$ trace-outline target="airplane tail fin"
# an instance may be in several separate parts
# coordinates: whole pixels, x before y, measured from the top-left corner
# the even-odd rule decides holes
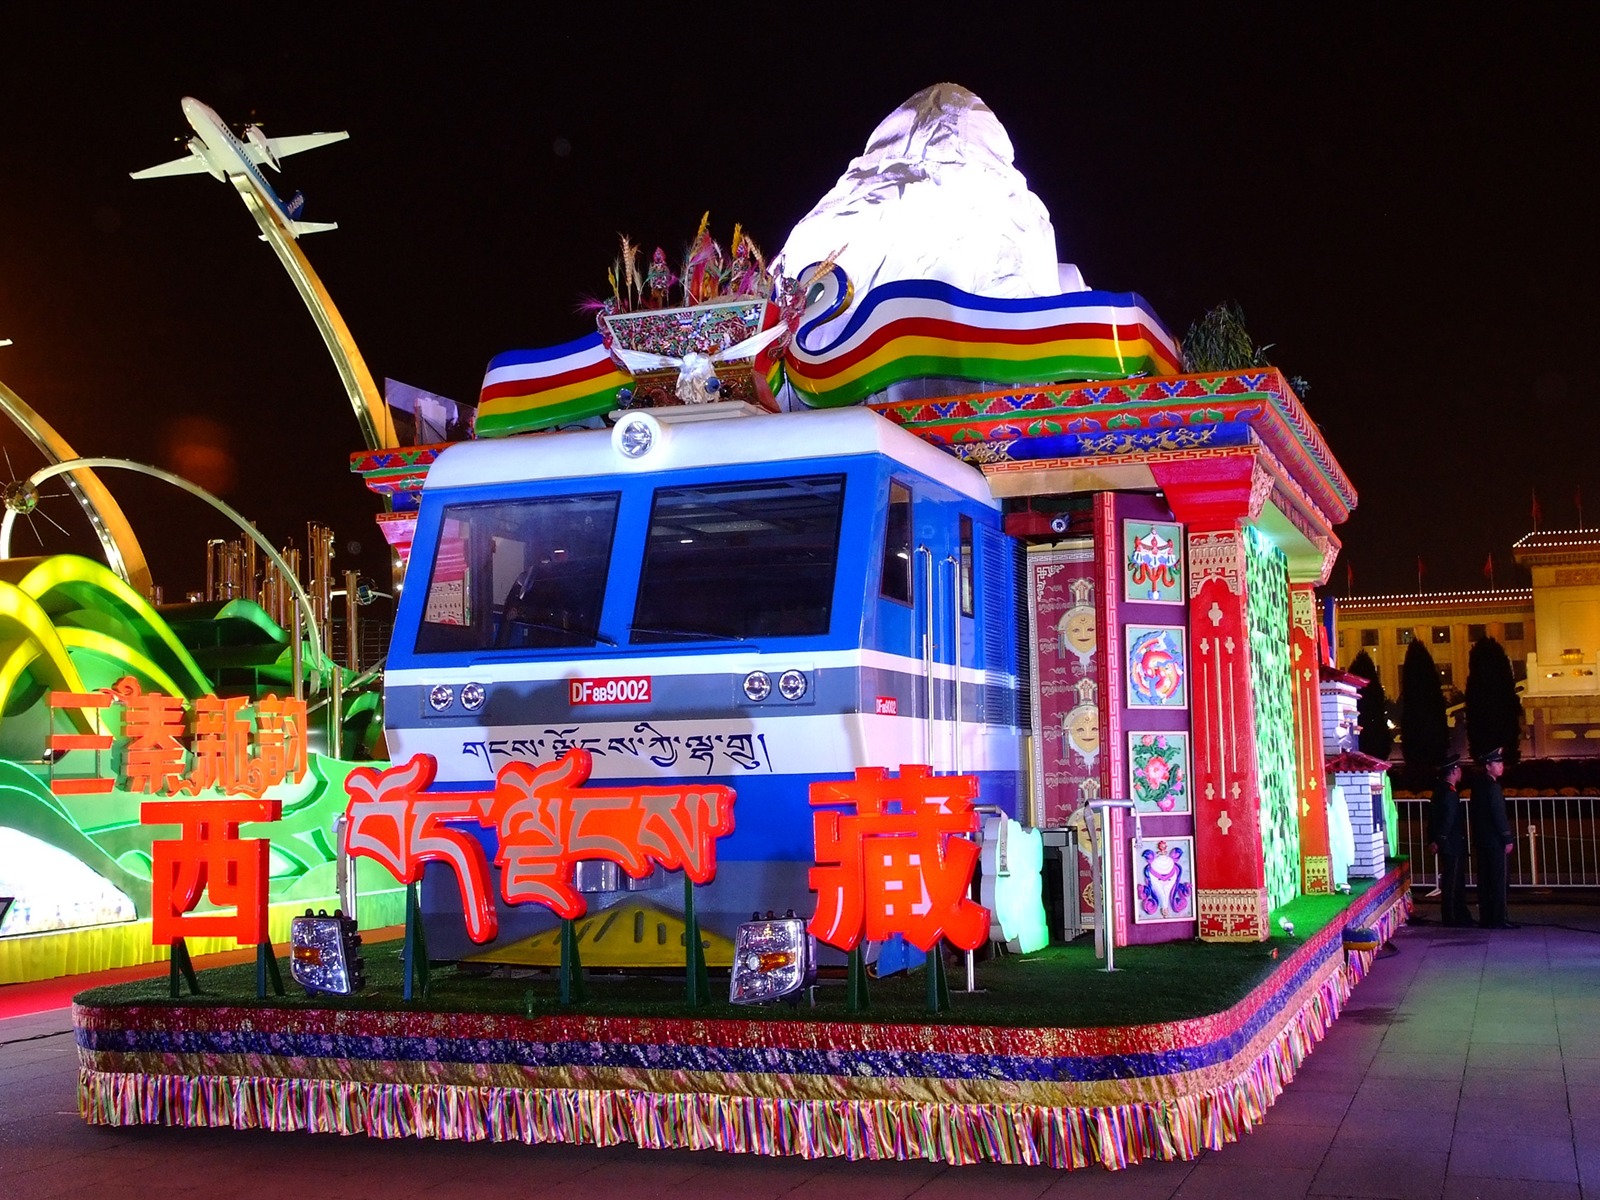
[[[338,226],[336,222],[303,222],[290,220],[287,224],[291,235],[297,238],[306,234],[336,230]],[[258,240],[267,241],[266,234],[260,234]]]

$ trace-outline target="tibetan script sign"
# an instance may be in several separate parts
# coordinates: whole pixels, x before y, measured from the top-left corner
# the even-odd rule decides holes
[[[612,861],[634,878],[644,877],[654,864],[683,871],[694,883],[707,883],[716,875],[715,841],[733,831],[734,790],[720,785],[670,787],[612,786],[584,787],[593,766],[589,752],[573,748],[552,764],[509,763],[500,769],[492,793],[429,792],[437,764],[431,756],[418,754],[405,764],[382,771],[358,767],[347,779],[348,853],[376,859],[403,883],[417,882],[427,861],[445,862],[457,876],[470,938],[481,944],[497,936],[498,922],[489,883],[487,857],[476,835],[450,822],[470,822],[498,831],[497,865],[501,870],[501,895],[508,904],[538,903],[569,919],[583,915],[587,904],[572,880],[575,863],[588,860]]]

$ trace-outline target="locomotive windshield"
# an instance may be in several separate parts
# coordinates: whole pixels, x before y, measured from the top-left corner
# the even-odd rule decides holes
[[[655,494],[630,641],[636,644],[717,639],[823,635],[829,631],[844,493],[843,474],[659,489]]]
[[[448,506],[444,512],[415,653],[482,651],[509,648],[550,648],[590,646],[601,640],[598,630],[619,501],[618,493],[519,499],[504,502]]]

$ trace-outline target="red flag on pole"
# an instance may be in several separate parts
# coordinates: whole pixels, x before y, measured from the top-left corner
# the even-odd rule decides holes
[[[1531,515],[1533,527],[1537,530],[1540,526],[1542,519],[1542,511],[1538,500],[1536,488],[1532,492]]]
[[[1419,591],[1423,585],[1423,580],[1425,572],[1425,565],[1422,557],[1419,555],[1417,558],[1417,574]]]
[[[1583,505],[1581,491],[1581,485],[1575,488],[1574,497],[1578,520],[1578,527],[1583,528]]]
[[[1347,595],[1353,594],[1353,567],[1350,561],[1346,561],[1346,589]]]
[[[1494,584],[1494,563],[1491,551],[1486,557],[1485,563],[1483,567],[1483,575],[1487,578],[1492,588]]]

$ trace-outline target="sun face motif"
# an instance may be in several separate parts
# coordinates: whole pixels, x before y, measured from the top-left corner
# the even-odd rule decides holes
[[[1087,605],[1075,605],[1064,614],[1058,623],[1057,629],[1062,647],[1076,657],[1081,665],[1086,666],[1096,651],[1096,620],[1094,607]]]
[[[1074,750],[1087,761],[1092,763],[1100,748],[1100,736],[1097,707],[1084,704],[1072,708],[1064,719],[1063,726],[1067,741]]]

